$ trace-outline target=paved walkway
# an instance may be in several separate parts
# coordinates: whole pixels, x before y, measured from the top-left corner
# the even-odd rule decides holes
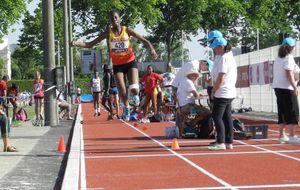
[[[26,121],[20,127],[11,127],[10,140],[10,144],[16,147],[20,151],[15,153],[7,152],[0,152],[0,190],[9,190],[18,189],[27,190],[60,189],[63,177],[67,157],[68,156],[57,152],[57,148],[60,136],[64,135],[65,146],[70,143],[69,134],[72,134],[71,131],[73,125],[73,121],[60,121],[59,125],[55,127],[36,127],[32,126],[31,121]],[[1,145],[3,148],[3,143],[1,143]]]

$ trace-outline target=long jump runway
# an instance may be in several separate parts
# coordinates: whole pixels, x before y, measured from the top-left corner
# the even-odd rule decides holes
[[[119,120],[107,121],[107,113],[102,110],[101,116],[93,116],[93,104],[82,104],[83,120],[83,133],[81,141],[83,144],[81,151],[83,156],[80,162],[81,167],[80,174],[80,189],[96,190],[103,189],[202,189],[208,190],[233,189],[300,189],[300,145],[279,144],[277,140],[278,136],[278,129],[276,125],[269,125],[269,139],[234,140],[234,150],[214,151],[207,150],[207,145],[213,140],[207,139],[179,139],[178,142],[180,149],[175,151],[171,149],[172,139],[164,139],[164,128],[175,124],[171,122],[160,122],[156,123],[142,124],[135,122],[126,122]],[[296,134],[300,135],[299,128]]]

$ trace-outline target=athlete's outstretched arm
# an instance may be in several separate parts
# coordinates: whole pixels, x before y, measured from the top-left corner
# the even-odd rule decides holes
[[[127,34],[128,32],[129,36],[132,36],[142,42],[150,51],[150,53],[153,59],[156,59],[157,58],[157,54],[151,43],[146,39],[144,37],[137,33],[133,30],[129,28],[127,28]]]
[[[108,32],[106,31],[102,33],[97,37],[93,40],[89,42],[75,41],[71,41],[71,44],[69,44],[73,47],[89,48],[91,48],[102,41],[103,40],[107,38],[108,34]]]

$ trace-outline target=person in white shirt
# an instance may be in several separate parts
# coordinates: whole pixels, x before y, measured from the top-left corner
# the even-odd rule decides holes
[[[187,121],[188,115],[193,114],[197,114],[195,115],[194,116],[197,121],[193,121],[190,123],[196,123],[206,117],[210,112],[208,109],[203,109],[205,108],[196,104],[195,103],[195,98],[196,98],[203,95],[202,94],[198,92],[195,86],[195,82],[199,79],[200,73],[196,70],[192,68],[185,73],[185,77],[183,78],[179,84],[177,91],[177,98],[179,106],[178,112],[177,116],[179,116],[179,120],[177,124],[179,128],[179,137],[183,137],[184,135],[184,129],[186,121]],[[190,113],[192,109],[194,113]]]
[[[100,108],[100,99],[101,95],[100,97],[101,89],[101,81],[99,75],[100,74],[96,71],[95,70],[93,78],[91,80],[91,89],[93,97],[94,109],[94,116],[100,116],[101,113]]]
[[[278,124],[280,124],[279,131],[279,142],[283,143],[287,142],[293,144],[300,144],[300,139],[295,136],[295,128],[298,124],[299,120],[299,113],[298,98],[297,100],[298,93],[297,82],[299,74],[299,68],[294,59],[293,55],[291,54],[295,45],[295,41],[292,37],[288,37],[283,40],[283,42],[278,51],[278,57],[275,59],[273,69],[274,73],[273,84],[274,91],[277,98],[278,116]],[[286,135],[284,129],[289,126],[289,137]],[[295,73],[297,77],[295,78]]]
[[[64,98],[63,91],[60,91],[56,90],[57,100],[58,107],[60,108],[59,113],[59,118],[62,119],[63,119],[66,114],[68,120],[73,120],[73,118],[71,116],[71,106],[72,108],[71,104],[68,103]]]
[[[231,113],[232,109],[231,103],[236,96],[236,88],[235,86],[237,78],[237,66],[231,51],[231,45],[223,38],[215,38],[213,42],[209,47],[213,49],[215,56],[214,61],[214,65],[211,73],[213,81],[213,87],[211,97],[213,101],[213,108],[212,112],[213,120],[215,124],[217,136],[216,143],[211,144],[207,147],[211,150],[216,150],[233,149],[233,126]]]

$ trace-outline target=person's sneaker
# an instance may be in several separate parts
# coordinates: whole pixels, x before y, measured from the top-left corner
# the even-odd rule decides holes
[[[99,111],[97,115],[100,116],[101,114]]]
[[[97,116],[97,113],[95,111],[94,116]]]
[[[281,137],[277,140],[281,143],[282,144],[283,144],[289,141],[289,137],[285,135]]]
[[[122,118],[123,120],[128,122],[129,120],[130,122],[130,108],[129,107],[125,107],[124,110],[124,112]]]
[[[291,137],[289,137],[289,141],[288,139],[287,143],[292,144],[300,144],[300,138],[299,138],[295,136]]]
[[[134,106],[138,107],[140,103],[140,100],[138,95],[134,95],[133,97],[132,95],[132,102]]]
[[[233,144],[231,143],[225,143],[226,150],[227,149],[233,149]]]
[[[224,143],[217,143],[214,145],[208,146],[208,149],[211,150],[226,150],[226,147]]]

